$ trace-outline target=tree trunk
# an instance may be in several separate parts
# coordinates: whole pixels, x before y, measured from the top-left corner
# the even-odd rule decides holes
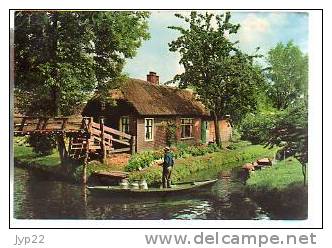
[[[214,112],[213,113],[214,121],[215,129],[215,133],[216,143],[219,147],[220,146],[222,145],[221,141],[220,130],[218,118],[217,114]]]
[[[58,13],[54,12],[52,15],[52,34],[50,47],[51,51],[52,71],[52,76],[56,83],[51,89],[51,95],[53,103],[53,116],[59,116],[60,112],[59,105],[59,99],[60,87],[58,69],[57,65],[58,33]],[[64,135],[60,134],[56,136],[57,142],[57,144],[59,155],[61,161],[61,165],[64,166],[66,163],[68,158],[68,154],[65,143],[64,139]]]
[[[68,151],[67,151],[64,139],[64,136],[62,135],[57,135],[57,145],[60,158],[61,164],[63,167],[66,163],[68,158]]]

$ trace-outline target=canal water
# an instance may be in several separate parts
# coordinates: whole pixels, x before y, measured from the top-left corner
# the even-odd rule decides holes
[[[103,197],[91,195],[85,188],[80,185],[73,184],[63,181],[48,180],[27,170],[19,168],[15,168],[14,177],[14,217],[18,219],[153,219],[157,220],[162,219],[270,219],[270,214],[266,212],[255,202],[244,194],[244,183],[237,179],[231,178],[223,178],[211,187],[207,189],[203,189],[197,192],[177,197],[163,198],[140,199]]]

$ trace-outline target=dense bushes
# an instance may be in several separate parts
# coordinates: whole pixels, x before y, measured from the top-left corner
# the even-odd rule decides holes
[[[261,144],[267,141],[268,139],[270,130],[274,127],[275,123],[276,116],[272,113],[259,113],[257,114],[248,114],[242,121],[240,125],[240,129],[242,133],[242,134],[241,138],[245,140],[252,142],[252,144]]]
[[[53,149],[56,148],[56,141],[54,137],[50,135],[36,134],[32,135],[31,134],[28,138],[28,142],[33,149],[34,152],[40,155],[48,155],[52,154]]]
[[[147,151],[133,155],[130,159],[125,169],[130,172],[133,171],[140,170],[147,167],[151,166],[156,160],[161,160],[163,157],[163,150],[158,150],[156,151]],[[186,158],[192,156],[201,156],[206,154],[215,152],[221,150],[216,144],[204,145],[194,146],[190,146],[186,144],[180,144],[170,149],[176,159],[181,158]]]
[[[131,172],[131,171],[140,170],[146,167],[148,167],[156,160],[161,159],[163,155],[162,154],[160,151],[145,151],[145,152],[134,154],[130,159],[127,166],[126,166],[125,170]]]

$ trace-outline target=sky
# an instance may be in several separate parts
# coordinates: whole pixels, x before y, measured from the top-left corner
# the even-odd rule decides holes
[[[251,54],[255,51],[256,47],[260,47],[259,53],[264,55],[279,42],[286,43],[291,40],[300,47],[304,53],[308,53],[308,14],[303,12],[232,12],[231,23],[240,24],[241,26],[235,38],[239,43],[240,48],[244,51]],[[150,71],[156,72],[160,77],[160,82],[163,83],[172,79],[177,74],[183,72],[183,68],[179,63],[179,54],[169,51],[168,43],[176,39],[179,35],[179,31],[168,29],[167,26],[180,26],[184,24],[184,21],[174,16],[174,13],[188,14],[191,12],[167,11],[155,11],[151,13],[149,21],[149,32],[151,37],[148,41],[144,41],[141,47],[138,50],[135,58],[127,60],[124,71],[130,77],[146,80],[146,75]],[[213,11],[220,14],[221,12]]]

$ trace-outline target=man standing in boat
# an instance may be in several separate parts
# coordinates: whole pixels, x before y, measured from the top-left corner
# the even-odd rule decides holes
[[[169,147],[165,147],[164,150],[164,158],[163,167],[162,180],[163,188],[170,188],[171,186],[171,179],[170,181],[171,174],[174,164],[174,159]]]

